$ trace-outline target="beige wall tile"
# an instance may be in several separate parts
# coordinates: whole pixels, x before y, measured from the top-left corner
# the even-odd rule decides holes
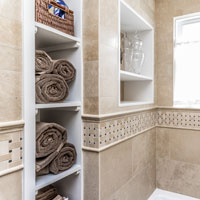
[[[170,155],[170,144],[168,131],[164,128],[156,128],[156,157],[159,158],[164,158],[169,159]]]
[[[12,46],[12,47],[16,47],[21,48],[22,42],[22,32],[21,23],[16,21],[10,20],[0,16],[0,25],[1,23],[0,30],[0,43]]]
[[[100,155],[100,191],[101,189],[100,198],[103,200],[108,198],[121,187],[129,180],[131,179],[132,175],[132,145],[130,140],[103,151]]]
[[[84,176],[84,199],[87,200],[99,200],[99,180],[100,182],[99,175],[99,169],[100,165],[99,160],[99,154],[97,153],[85,151],[83,152]]]
[[[16,200],[22,200],[22,172],[20,171],[14,173],[0,177],[0,199],[5,200],[11,200],[9,199]]]
[[[148,198],[152,193],[155,189],[156,187],[155,178],[156,180],[155,167],[155,161],[150,162],[145,168],[140,170],[140,172],[115,193],[112,197],[107,200],[147,200]]]
[[[21,81],[22,74],[18,72],[8,71],[6,71],[2,70],[0,74],[0,96],[2,97],[0,103],[0,109],[1,111],[0,116],[0,120],[1,122],[8,121],[20,120],[22,116],[21,115],[22,111],[21,102],[21,94],[22,96],[21,87],[22,87],[21,83],[22,79]]]
[[[22,20],[22,14],[21,10],[23,9],[21,9],[22,5],[21,7],[22,4],[21,0],[18,0],[16,4],[16,1],[14,0],[9,1],[5,0],[1,0],[0,3],[0,9],[1,11],[0,16],[5,17],[3,18],[7,18],[11,20],[20,21]]]
[[[186,195],[193,197],[200,198],[200,189],[199,191],[200,185],[200,167],[199,165],[195,165],[188,163],[178,161],[162,159],[160,158],[161,159],[157,159],[157,168],[156,166],[157,172],[156,176],[157,178],[157,186],[158,188],[178,193]]]

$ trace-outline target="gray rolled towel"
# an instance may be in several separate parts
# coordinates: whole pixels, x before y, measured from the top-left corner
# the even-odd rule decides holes
[[[35,68],[36,74],[40,74],[39,75],[47,73],[47,74],[52,72],[53,70],[53,62],[49,55],[44,51],[40,50],[36,50],[35,59]]]
[[[45,103],[58,102],[63,100],[68,96],[69,92],[69,88],[65,80],[62,76],[54,74],[42,74],[44,75],[36,76],[36,103]]]
[[[50,185],[46,187],[39,190],[37,195],[36,196],[36,200],[51,200],[57,197],[58,194],[56,188]]]
[[[58,74],[62,76],[68,84],[74,80],[76,75],[76,70],[72,64],[69,61],[61,59],[60,60],[56,60],[52,63],[54,63],[53,72],[54,74]]]
[[[69,143],[65,143],[64,145],[57,156],[56,157],[50,164],[50,168],[49,169],[51,173],[56,174],[57,174],[66,170],[72,167],[76,160],[77,155],[76,150],[74,145]]]
[[[67,137],[67,132],[65,128],[58,124],[54,123],[50,123],[38,122],[36,125],[36,158],[42,158],[47,156],[57,151],[61,144],[66,141]]]

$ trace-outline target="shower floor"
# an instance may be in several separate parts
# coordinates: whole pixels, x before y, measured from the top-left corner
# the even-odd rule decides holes
[[[182,195],[175,193],[170,192],[158,189],[157,188],[148,200],[200,200],[200,199],[193,198],[188,196]]]

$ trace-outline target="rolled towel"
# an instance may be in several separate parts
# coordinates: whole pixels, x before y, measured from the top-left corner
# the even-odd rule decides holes
[[[67,143],[65,143],[63,147],[59,153],[56,157],[50,164],[50,172],[54,173],[52,174],[57,174],[66,170],[72,167],[75,162],[77,155],[76,150],[73,144]]]
[[[49,174],[49,165],[58,154],[62,148],[64,144],[64,142],[62,142],[56,151],[55,151],[46,157],[42,158],[40,158],[36,159],[36,175],[39,176]]]
[[[50,123],[38,122],[36,126],[36,158],[40,158],[45,157],[49,155],[58,150],[58,149],[62,143],[66,141],[67,137],[67,133],[66,129],[58,124],[54,123]]]
[[[39,190],[37,195],[36,196],[36,200],[51,200],[55,198],[58,194],[57,193],[56,188],[50,185],[46,187]]]
[[[39,103],[43,103],[58,102],[63,100],[68,96],[69,92],[69,88],[65,80],[62,76],[54,74],[43,74],[45,75],[36,76],[36,102]]]
[[[39,50],[36,51],[35,60],[35,68],[36,74],[40,74],[39,75],[47,73],[51,73],[53,70],[53,62],[49,55],[46,52]]]
[[[54,74],[58,74],[62,76],[68,84],[74,80],[76,75],[76,69],[74,67],[69,61],[65,60],[55,60],[54,63],[54,67],[53,72]]]

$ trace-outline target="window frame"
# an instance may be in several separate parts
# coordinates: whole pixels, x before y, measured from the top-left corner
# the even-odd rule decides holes
[[[200,22],[200,12],[196,12],[198,13],[194,13],[186,15],[175,17],[174,16],[173,25],[173,107],[191,108],[200,108],[200,104],[198,105],[193,104],[193,105],[184,104],[184,100],[182,103],[183,104],[176,104],[175,101],[174,96],[175,98],[175,81],[176,65],[175,50],[176,46],[184,42],[179,39],[178,39],[182,34],[182,27],[187,24],[195,23],[196,22]]]

